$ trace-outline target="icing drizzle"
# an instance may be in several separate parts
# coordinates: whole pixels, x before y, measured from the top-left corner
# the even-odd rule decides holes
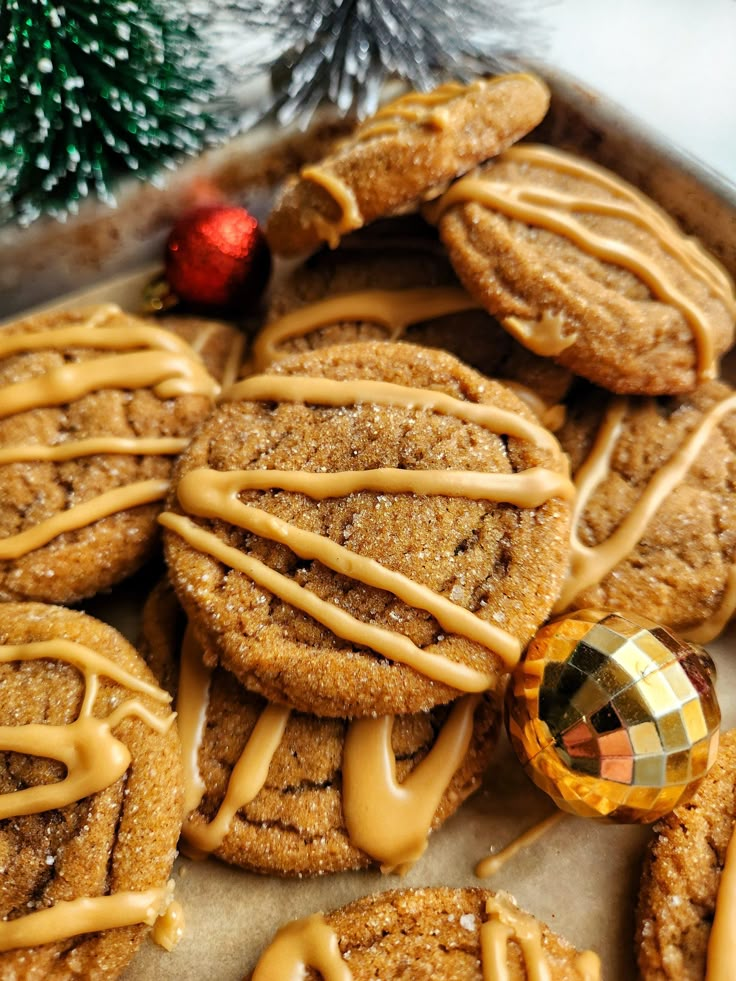
[[[294,921],[280,928],[271,944],[260,957],[252,976],[252,981],[303,981],[308,967],[318,971],[325,981],[352,981],[353,975],[340,950],[337,936],[320,913]]]
[[[480,861],[475,867],[475,875],[479,878],[486,878],[493,875],[521,850],[531,845],[553,828],[567,815],[563,812],[558,810],[528,829],[502,849]]]
[[[510,981],[508,946],[511,941],[520,949],[527,978],[531,981],[551,981],[550,963],[543,946],[541,925],[531,917],[523,913],[499,893],[486,901],[487,920],[481,925],[480,934],[483,981]],[[575,957],[575,966],[583,981],[599,981],[601,974],[600,959],[591,951],[585,951]]]
[[[176,717],[171,713],[162,718],[135,697],[122,701],[103,719],[92,714],[102,675],[133,692],[147,696],[163,707],[170,702],[170,696],[154,685],[134,675],[97,652],[77,642],[57,638],[52,640],[15,645],[0,645],[0,664],[41,660],[54,660],[71,665],[84,676],[84,695],[77,719],[65,725],[31,724],[19,726],[0,726],[0,750],[61,761],[66,767],[66,776],[59,781],[0,794],[0,820],[61,808],[111,786],[127,769],[131,760],[130,749],[111,732],[124,719],[135,716],[156,732],[165,733]],[[15,919],[0,921],[0,951],[40,945],[87,933],[140,923],[152,924],[171,898],[169,886],[140,892],[129,892],[57,902],[50,908],[38,910]]]
[[[610,472],[612,457],[630,406],[629,400],[617,397],[611,400],[589,455],[575,477],[576,497],[573,511],[570,571],[554,612],[561,612],[570,607],[584,590],[602,580],[634,549],[645,533],[647,524],[670,493],[684,478],[694,463],[716,427],[730,413],[736,411],[736,395],[732,395],[711,407],[679,448],[651,479],[635,504],[609,538],[595,546],[587,546],[580,540],[578,528],[582,517],[595,490]],[[691,630],[689,635],[693,640],[695,629],[699,630],[698,636],[710,639],[727,620],[736,605],[736,572],[731,571],[722,606],[704,626]]]
[[[169,481],[152,479],[131,484],[104,492],[83,503],[56,514],[23,531],[0,540],[0,560],[17,559],[46,544],[63,533],[85,527],[103,518],[128,509],[165,499],[169,486]]]
[[[14,949],[38,946],[93,932],[138,924],[154,925],[169,895],[167,886],[139,892],[123,891],[114,894],[95,897],[83,897],[68,901],[58,901],[51,907],[31,912],[11,921],[0,921],[0,952],[6,952]]]
[[[525,143],[505,151],[502,159],[561,173],[582,179],[613,195],[613,201],[582,192],[573,194],[547,188],[533,182],[512,184],[493,180],[493,171],[483,177],[465,177],[455,183],[431,210],[433,220],[437,221],[447,209],[457,204],[477,202],[527,224],[547,229],[573,242],[584,252],[627,270],[639,278],[656,298],[678,310],[692,330],[697,356],[697,374],[699,381],[715,377],[717,370],[708,313],[682,292],[665,269],[642,250],[598,233],[576,215],[604,216],[626,220],[653,236],[662,250],[704,285],[712,297],[721,302],[732,316],[736,316],[736,297],[733,284],[725,271],[693,238],[686,237],[669,217],[644,195],[594,164],[550,147]],[[510,317],[510,326],[519,340],[539,353],[559,353],[575,341],[575,336],[564,337],[558,323],[551,333],[545,317],[537,324]]]
[[[279,488],[299,492],[316,499],[345,496],[363,489],[430,494],[450,494],[535,507],[557,495],[570,496],[572,489],[567,477],[553,470],[537,467],[512,475],[383,469],[329,474],[264,470],[219,472],[202,468],[185,475],[176,489],[180,505],[187,514],[221,520],[287,546],[302,558],[315,559],[330,569],[388,591],[410,605],[430,612],[444,628],[490,648],[511,668],[519,659],[521,645],[516,637],[421,584],[320,535],[304,531],[256,507],[243,504],[237,496],[245,490]],[[484,691],[492,682],[492,676],[418,647],[399,633],[361,621],[254,558],[226,544],[186,516],[165,512],[159,519],[164,526],[182,536],[191,546],[248,575],[254,582],[317,620],[338,636],[411,666],[426,676],[466,692]],[[427,409],[477,423],[494,432],[515,436],[545,446],[554,446],[554,437],[540,426],[509,411],[492,406],[464,401],[434,390],[410,388],[386,382],[356,380],[351,382],[264,374],[241,381],[225,392],[223,398],[349,406],[362,402]]]
[[[307,335],[323,327],[342,322],[369,322],[383,327],[388,331],[386,341],[396,341],[402,336],[408,326],[462,311],[479,308],[479,304],[463,290],[456,287],[428,287],[397,290],[366,290],[337,295],[304,306],[265,325],[253,344],[252,357],[254,370],[260,371],[279,358],[279,346],[287,341]]]
[[[326,981],[351,981],[353,974],[340,950],[338,937],[321,913],[309,917],[295,921],[280,929],[271,944],[262,955],[252,976],[254,981],[270,981],[277,978],[284,981],[298,981],[305,977],[307,968],[318,970]],[[531,917],[523,913],[501,894],[486,899],[487,920],[480,927],[481,968],[484,981],[510,981],[508,948],[511,941],[520,949],[527,978],[531,981],[551,981],[550,961],[544,949],[540,924]],[[575,956],[576,975],[583,981],[600,981],[601,967],[599,958],[590,950]]]
[[[391,744],[394,716],[351,720],[348,726],[343,757],[343,811],[351,842],[382,863],[380,871],[404,873],[424,853],[431,824],[444,793],[467,752],[472,738],[474,715],[480,696],[472,695],[457,700],[429,753],[400,784],[396,777],[396,760]]]
[[[392,716],[354,720],[347,724],[342,766],[342,805],[349,841],[382,864],[381,872],[404,871],[423,854],[433,818],[442,798],[468,750],[473,733],[474,715],[480,696],[468,696],[457,701],[428,754],[401,784],[396,780],[396,762],[390,739],[394,720]],[[196,858],[219,849],[239,809],[252,801],[265,785],[272,759],[282,740],[290,714],[288,707],[266,704],[230,776],[226,792],[215,818],[207,824],[186,819],[182,833]],[[198,754],[205,731],[211,670],[203,666],[201,650],[188,627],[182,649],[177,709],[185,763],[185,797],[187,813],[196,810],[206,790],[198,765]]]

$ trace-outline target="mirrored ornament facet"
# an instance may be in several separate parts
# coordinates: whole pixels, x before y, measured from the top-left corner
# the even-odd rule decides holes
[[[687,798],[716,758],[721,713],[714,690],[715,666],[705,650],[680,639],[665,628],[635,615],[582,609],[540,629],[511,679],[507,699],[507,724],[511,741],[530,778],[564,810],[583,816],[634,822],[653,822]]]

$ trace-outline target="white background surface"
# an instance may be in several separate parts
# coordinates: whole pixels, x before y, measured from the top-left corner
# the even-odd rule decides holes
[[[539,0],[537,15],[547,33],[547,48],[540,53],[545,60],[569,72],[606,95],[680,147],[685,149],[736,184],[736,0],[548,0]]]

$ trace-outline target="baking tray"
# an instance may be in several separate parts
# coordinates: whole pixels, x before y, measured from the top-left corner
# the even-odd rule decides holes
[[[147,941],[124,976],[129,981],[155,978],[164,981],[234,981],[246,975],[280,924],[313,911],[331,909],[364,895],[401,886],[486,886],[510,891],[518,902],[580,948],[592,948],[601,955],[605,980],[634,978],[634,909],[642,859],[651,830],[645,827],[609,825],[567,816],[533,844],[525,846],[490,879],[479,881],[473,873],[477,862],[553,812],[552,803],[528,781],[503,738],[480,791],[431,838],[426,854],[403,879],[374,872],[355,872],[310,879],[280,879],[249,874],[213,860],[198,863],[180,857],[175,870],[176,897],[185,910],[185,936],[174,952],[168,953]],[[615,170],[644,189],[719,257],[732,274],[736,276],[736,188],[673,147],[660,144],[613,104],[545,66],[540,70],[551,83],[553,97],[550,113],[534,137],[583,153]],[[110,593],[82,604],[87,611],[119,627],[132,640],[136,636],[141,608],[152,581],[146,571]],[[141,289],[157,269],[150,266],[44,305],[68,306],[86,302],[112,301],[135,310]],[[718,686],[725,728],[736,725],[736,662],[731,653],[736,641],[735,625],[709,648],[718,669]],[[736,381],[736,360],[724,366],[724,375]]]

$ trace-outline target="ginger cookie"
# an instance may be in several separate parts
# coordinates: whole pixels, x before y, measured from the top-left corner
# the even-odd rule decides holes
[[[46,313],[6,327],[0,333],[0,600],[30,599],[69,603],[103,590],[134,572],[151,553],[157,539],[156,518],[168,488],[173,459],[186,446],[195,426],[210,412],[217,386],[194,351],[171,332],[131,316],[111,304],[82,311]]]
[[[427,888],[393,890],[360,899],[327,915],[315,914],[282,927],[249,976],[252,981],[281,977],[332,978],[341,981],[411,977],[413,981],[429,981],[439,977],[453,981],[485,981],[496,978],[511,981],[545,977],[553,981],[600,981],[600,960],[592,951],[580,952],[532,916],[519,908],[510,895],[477,888]]]
[[[228,670],[203,668],[201,648],[192,632],[184,633],[186,620],[168,582],[158,584],[144,610],[142,654],[177,689],[178,722],[184,747],[188,813],[182,832],[187,849],[212,855],[254,871],[283,875],[312,875],[382,864],[385,871],[408,867],[424,853],[428,833],[441,825],[478,786],[495,747],[500,711],[489,697],[467,696],[454,706],[412,716],[351,722],[296,713],[248,692]]]
[[[728,273],[692,238],[686,236],[658,206],[614,174],[579,157],[546,146],[526,144],[511,149],[470,176],[458,181],[430,210],[463,285],[523,344],[607,389],[622,394],[675,394],[693,390],[698,383],[717,376],[717,360],[733,343],[736,296]]]
[[[488,376],[513,382],[518,393],[532,401],[543,412],[563,398],[571,381],[570,373],[547,358],[540,358],[516,342],[460,285],[445,256],[427,250],[408,252],[402,250],[362,251],[357,248],[319,253],[297,269],[278,287],[271,299],[266,324],[254,341],[251,370],[265,371],[270,363],[284,356],[337,343],[376,340],[401,340],[446,350]]]
[[[672,628],[698,643],[705,643],[719,634],[736,609],[736,394],[724,382],[706,382],[690,395],[655,399],[616,398],[591,386],[581,386],[571,399],[566,422],[558,434],[571,459],[573,476],[578,490],[573,520],[571,569],[557,608],[629,609]]]
[[[639,970],[643,981],[701,981],[706,975],[706,964],[709,976],[728,977],[730,972],[717,974],[717,966],[733,969],[733,950],[729,951],[724,965],[718,946],[710,936],[716,932],[719,915],[725,914],[729,898],[723,892],[727,854],[730,868],[733,849],[729,849],[736,819],[736,729],[722,735],[718,759],[692,799],[659,822],[645,862],[637,912],[636,946]]]
[[[292,255],[313,250],[323,241],[335,248],[341,236],[384,216],[416,209],[421,202],[438,196],[450,181],[505,149],[530,131],[543,118],[549,103],[549,90],[537,76],[521,73],[478,80],[468,86],[448,82],[429,93],[411,92],[383,107],[319,163],[303,167],[298,175],[289,182],[270,215],[266,232],[271,247],[277,254]]]
[[[181,457],[166,512],[161,516],[171,579],[194,629],[206,633],[208,649],[251,690],[305,712],[338,717],[417,713],[471,691],[495,690],[557,597],[567,560],[570,483],[558,444],[511,391],[471,370],[446,353],[405,344],[372,343],[335,346],[279,362],[268,375],[251,376],[232,387]]]
[[[182,819],[183,797],[180,746],[169,701],[137,653],[114,629],[74,610],[32,603],[1,603],[0,612],[0,962],[2,978],[117,978],[134,954],[156,917],[165,911],[172,897],[168,883]]]

